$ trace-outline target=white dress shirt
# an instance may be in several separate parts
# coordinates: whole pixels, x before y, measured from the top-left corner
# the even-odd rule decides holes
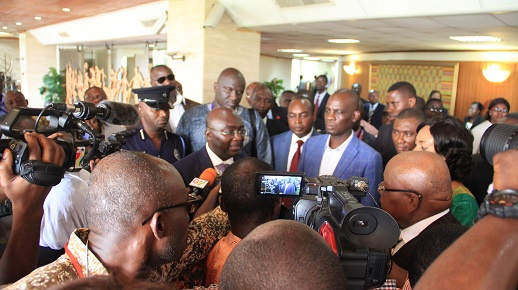
[[[304,143],[301,148],[301,153],[302,153],[304,146],[304,145],[309,138],[310,138],[312,134],[314,129],[312,128],[310,132],[302,138],[298,138],[293,132],[292,135],[290,147],[290,148],[288,156],[287,166],[287,170],[289,170],[291,165],[292,160],[298,148],[297,140],[302,140]]]
[[[230,158],[226,160],[223,160],[219,157],[212,151],[208,145],[208,143],[206,143],[206,149],[208,153],[210,159],[218,175],[221,175],[222,173],[221,171],[217,166],[223,163],[230,165],[234,162],[234,161],[233,157]]]
[[[338,148],[333,149],[329,147],[330,139],[331,135],[328,138],[323,156],[321,162],[319,171],[319,175],[333,175],[335,169],[339,161],[350,142],[354,133],[351,129],[351,133],[347,140],[337,147]]]
[[[315,106],[320,107],[320,105],[324,96],[326,95],[326,91],[325,91],[321,93],[316,92],[315,95],[315,103],[314,101]]]

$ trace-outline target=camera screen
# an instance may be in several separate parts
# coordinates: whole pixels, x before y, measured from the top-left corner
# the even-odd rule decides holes
[[[299,174],[297,175],[292,175],[284,173],[282,174],[262,173],[264,174],[258,174],[256,182],[258,183],[259,187],[259,193],[263,195],[279,196],[288,197],[297,197],[301,195],[301,188],[303,185],[303,180],[304,176]]]

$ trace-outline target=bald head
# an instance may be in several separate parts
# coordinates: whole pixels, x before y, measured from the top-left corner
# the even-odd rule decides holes
[[[286,220],[276,220],[259,226],[236,246],[229,256],[222,271],[220,282],[220,289],[345,289],[346,285],[345,275],[337,257],[320,235],[306,225],[298,222]]]
[[[425,218],[429,217],[447,209],[451,206],[452,198],[451,180],[447,164],[442,156],[431,152],[420,152],[413,151],[409,152],[403,152],[393,157],[388,163],[384,172],[384,186],[389,189],[412,190],[420,194],[421,198],[414,193],[395,191],[388,191],[382,192],[381,201],[383,209],[393,216],[402,227],[407,227]]]
[[[219,107],[208,113],[206,124],[206,129],[205,133],[209,148],[222,160],[226,160],[232,157],[239,155],[244,138],[246,133],[244,129],[244,125],[241,118],[236,111],[226,107]]]
[[[167,162],[163,160],[144,153],[132,151],[121,151],[103,158],[92,172],[89,187],[86,198],[86,220],[90,230],[101,236],[117,236],[121,239],[132,234],[135,229],[140,227],[143,220],[158,208],[185,201],[187,197],[187,192],[182,179],[177,170]]]
[[[241,100],[242,96],[244,92],[246,83],[243,74],[238,70],[234,68],[225,68],[220,74],[216,83],[214,83],[215,98],[215,102],[214,104],[218,107],[228,107],[233,109],[237,109]]]
[[[247,86],[245,91],[246,95],[246,98],[249,104],[250,104],[253,90],[259,85],[263,83],[260,82],[252,82]]]
[[[28,103],[28,102],[25,97],[21,92],[17,91],[11,91],[7,92],[4,98],[4,102],[6,110],[6,111],[10,112],[13,108],[27,107]]]

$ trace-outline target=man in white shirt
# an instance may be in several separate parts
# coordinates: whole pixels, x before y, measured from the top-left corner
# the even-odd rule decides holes
[[[384,181],[380,185],[378,190],[381,196],[381,207],[390,214],[398,223],[402,230],[399,241],[393,249],[392,268],[389,278],[396,279],[397,287],[402,288],[406,278],[409,263],[416,246],[416,238],[423,232],[432,227],[442,224],[459,224],[459,222],[454,218],[449,209],[452,203],[452,197],[451,180],[448,168],[442,156],[428,152],[416,152],[412,151],[399,153],[389,161],[384,172]]]

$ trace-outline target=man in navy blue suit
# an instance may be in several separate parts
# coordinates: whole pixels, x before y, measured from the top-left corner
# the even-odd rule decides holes
[[[352,129],[354,122],[360,118],[360,99],[354,92],[348,89],[340,89],[331,96],[328,101],[325,110],[325,129],[328,134],[312,137],[306,143],[300,159],[299,170],[305,172],[307,177],[315,177],[323,175],[332,175],[341,179],[347,179],[353,176],[366,177],[369,182],[369,194],[360,200],[363,205],[374,206],[378,206],[379,196],[377,190],[377,186],[382,178],[382,160],[381,155],[369,146],[357,138]]]
[[[315,126],[314,124],[315,129],[319,132],[324,132],[325,130],[324,114],[326,105],[330,96],[326,91],[326,87],[328,83],[328,79],[326,75],[321,75],[317,77],[315,83],[316,89],[313,102],[316,109],[315,116],[316,114]]]
[[[385,108],[384,104],[379,103],[379,92],[376,90],[370,90],[368,96],[369,102],[364,104],[363,106],[365,113],[364,120],[368,122],[372,125],[377,129],[381,128],[382,122],[382,114]]]
[[[288,171],[291,166],[292,160],[297,150],[298,146],[297,141],[301,140],[305,143],[312,136],[321,135],[312,128],[315,120],[314,109],[312,102],[306,98],[299,98],[301,97],[292,99],[288,107],[288,122],[290,130],[286,132],[276,135],[271,138],[271,142],[273,147],[273,153],[274,167],[276,171]],[[303,143],[301,146],[301,152],[303,149]]]

